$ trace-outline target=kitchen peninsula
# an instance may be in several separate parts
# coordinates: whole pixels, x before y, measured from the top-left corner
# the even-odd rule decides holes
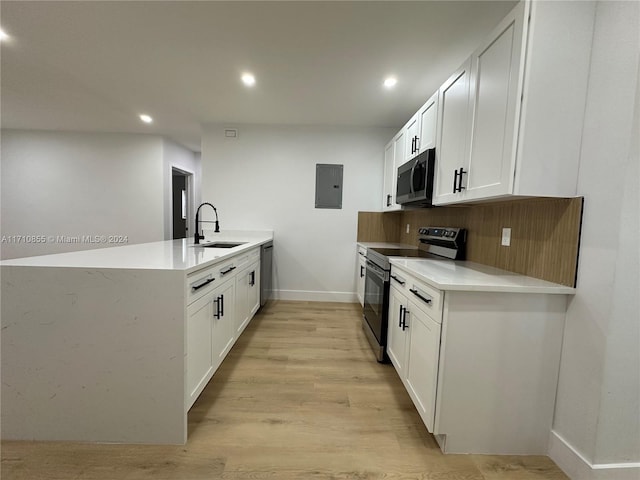
[[[176,240],[8,260],[1,263],[2,285],[2,439],[45,440],[164,444],[185,444],[187,437],[187,412],[259,307],[260,246],[274,240],[272,231],[211,234],[198,246],[190,239]],[[231,248],[208,248],[211,241],[240,243]]]

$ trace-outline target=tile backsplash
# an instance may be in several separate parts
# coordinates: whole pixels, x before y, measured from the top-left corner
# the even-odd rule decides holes
[[[461,227],[468,229],[467,260],[570,286],[575,286],[583,203],[583,197],[573,198],[538,198],[451,207],[406,210],[395,212],[358,212],[358,241],[375,241],[398,242],[418,246],[417,229],[422,226]],[[502,228],[511,228],[511,245],[507,247],[501,246]],[[411,226],[406,234],[407,224]]]

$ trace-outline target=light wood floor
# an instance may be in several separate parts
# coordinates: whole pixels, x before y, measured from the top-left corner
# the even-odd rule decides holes
[[[413,479],[436,480],[530,480],[567,478],[548,457],[507,457],[464,455],[443,455],[421,421],[392,366],[377,364],[360,328],[360,305],[278,301],[271,303],[256,316],[189,413],[189,438],[186,446],[152,446],[106,445],[48,442],[3,442],[2,447],[2,480],[75,479],[109,480],[176,479]]]

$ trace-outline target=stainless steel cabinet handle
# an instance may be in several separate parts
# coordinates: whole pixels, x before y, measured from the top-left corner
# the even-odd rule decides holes
[[[413,289],[410,289],[411,294],[412,293],[422,300],[428,304],[432,303],[432,299],[424,297],[424,296],[420,294],[417,290]]]

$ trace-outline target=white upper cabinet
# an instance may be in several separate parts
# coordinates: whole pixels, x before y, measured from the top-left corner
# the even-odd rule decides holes
[[[405,161],[407,161],[419,153],[420,129],[420,116],[418,111],[409,121],[405,126],[406,136],[406,156]],[[404,162],[398,164],[400,165]]]
[[[394,138],[394,158],[395,160],[394,177],[397,175],[397,167],[403,164],[407,161],[407,131],[404,127]],[[396,183],[394,179],[394,202],[395,200],[395,185]]]
[[[397,167],[403,163],[405,159],[405,150],[406,130],[403,129],[386,145],[384,157],[384,167],[382,211],[391,211],[400,210],[401,206],[396,203]]]
[[[524,12],[524,5],[522,2],[507,16],[472,57],[470,98],[473,111],[470,156],[466,177],[464,173],[462,181],[465,187],[465,198],[472,199],[498,196],[511,193],[513,186],[513,173],[515,169],[515,138],[516,116],[519,111],[519,90],[518,79],[522,53]]]
[[[437,116],[438,95],[436,91],[427,101],[414,115],[405,126],[406,136],[406,159],[407,161],[429,148],[434,148],[436,144]]]
[[[443,84],[439,91],[439,132],[436,150],[436,162],[434,204],[453,202],[458,191],[457,180],[461,168],[468,165],[468,146],[467,137],[469,126],[469,113],[470,97],[469,90],[471,61],[468,60]]]
[[[575,197],[595,6],[592,2],[520,2],[499,24],[472,55],[469,61],[440,88],[440,132],[438,136],[435,204],[443,204],[501,198],[533,196]]]
[[[396,176],[394,170],[395,170],[394,151],[394,141],[392,140],[385,146],[384,157],[384,169],[383,186],[382,209],[384,211],[394,210],[395,200],[395,188]]]
[[[420,125],[420,132],[418,140],[418,154],[428,149],[435,148],[436,144],[437,128],[438,93],[436,91],[419,110],[418,114]]]

